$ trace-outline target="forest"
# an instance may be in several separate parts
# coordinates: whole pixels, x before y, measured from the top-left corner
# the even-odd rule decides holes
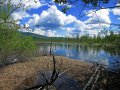
[[[98,36],[100,35],[96,36],[95,35],[92,37],[88,35],[80,36],[80,38],[77,34],[76,37],[34,37],[34,40],[37,42],[52,42],[50,41],[55,42],[62,42],[71,43],[69,42],[74,43],[86,44],[97,45],[112,45],[117,46],[115,45],[119,46],[120,44],[120,34],[114,34],[111,30],[110,35]]]

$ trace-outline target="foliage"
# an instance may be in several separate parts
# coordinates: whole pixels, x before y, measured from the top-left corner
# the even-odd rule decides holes
[[[30,56],[30,53],[31,55],[33,50],[34,52],[35,46],[35,45],[31,37],[26,37],[22,35],[18,32],[18,28],[19,30],[20,28],[21,27],[14,22],[17,22],[10,17],[14,10],[18,8],[13,8],[13,7],[10,2],[8,2],[6,5],[5,2],[6,0],[5,1],[3,0],[0,3],[0,66],[3,65],[4,65],[15,62],[19,60],[21,60],[26,57]],[[9,0],[7,1],[11,1]]]
[[[98,36],[100,35],[92,37],[87,35],[86,35],[79,37],[78,35],[75,37],[48,37],[50,38],[44,37],[38,38],[34,38],[35,41],[42,42],[52,42],[50,41],[55,42],[72,42],[73,44],[73,42],[77,43],[86,44],[92,44],[107,45],[115,45],[120,46],[120,34],[113,34],[112,31],[110,35],[105,35],[104,37]]]
[[[32,52],[35,48],[35,46],[31,38],[29,37],[22,36],[15,28],[11,28],[7,27],[4,25],[0,25],[0,64],[7,64],[12,63],[15,59],[19,59],[18,60],[25,57],[26,56],[30,55],[31,54],[31,50]]]

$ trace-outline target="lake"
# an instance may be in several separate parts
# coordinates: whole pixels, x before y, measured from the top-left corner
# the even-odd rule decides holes
[[[52,45],[49,43],[42,43],[38,45],[39,47],[38,52],[39,50],[39,54],[44,55],[49,54],[50,52],[50,50],[51,46],[54,54],[54,55],[63,56],[77,60],[80,60],[89,62],[96,63],[96,62],[104,65],[107,66],[108,69],[115,71],[119,68],[120,68],[119,61],[120,63],[120,49],[119,47],[107,46],[89,45],[83,45],[75,43],[52,43]]]

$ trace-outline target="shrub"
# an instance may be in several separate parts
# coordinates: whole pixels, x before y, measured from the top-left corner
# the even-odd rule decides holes
[[[35,45],[31,37],[27,37],[22,35],[22,34],[17,31],[17,28],[10,26],[9,28],[8,25],[4,24],[1,24],[0,27],[0,65],[4,65],[12,63],[16,61],[17,59],[17,61],[25,58],[26,57],[31,56],[32,53],[35,49]]]

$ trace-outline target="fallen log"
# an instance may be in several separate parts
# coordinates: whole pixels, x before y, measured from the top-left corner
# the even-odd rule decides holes
[[[95,71],[87,83],[83,89],[83,90],[87,90],[88,87],[92,85],[92,87],[94,87],[94,83],[96,83],[99,77],[101,65],[99,64],[96,69]],[[99,72],[98,73],[98,71],[99,71]]]

